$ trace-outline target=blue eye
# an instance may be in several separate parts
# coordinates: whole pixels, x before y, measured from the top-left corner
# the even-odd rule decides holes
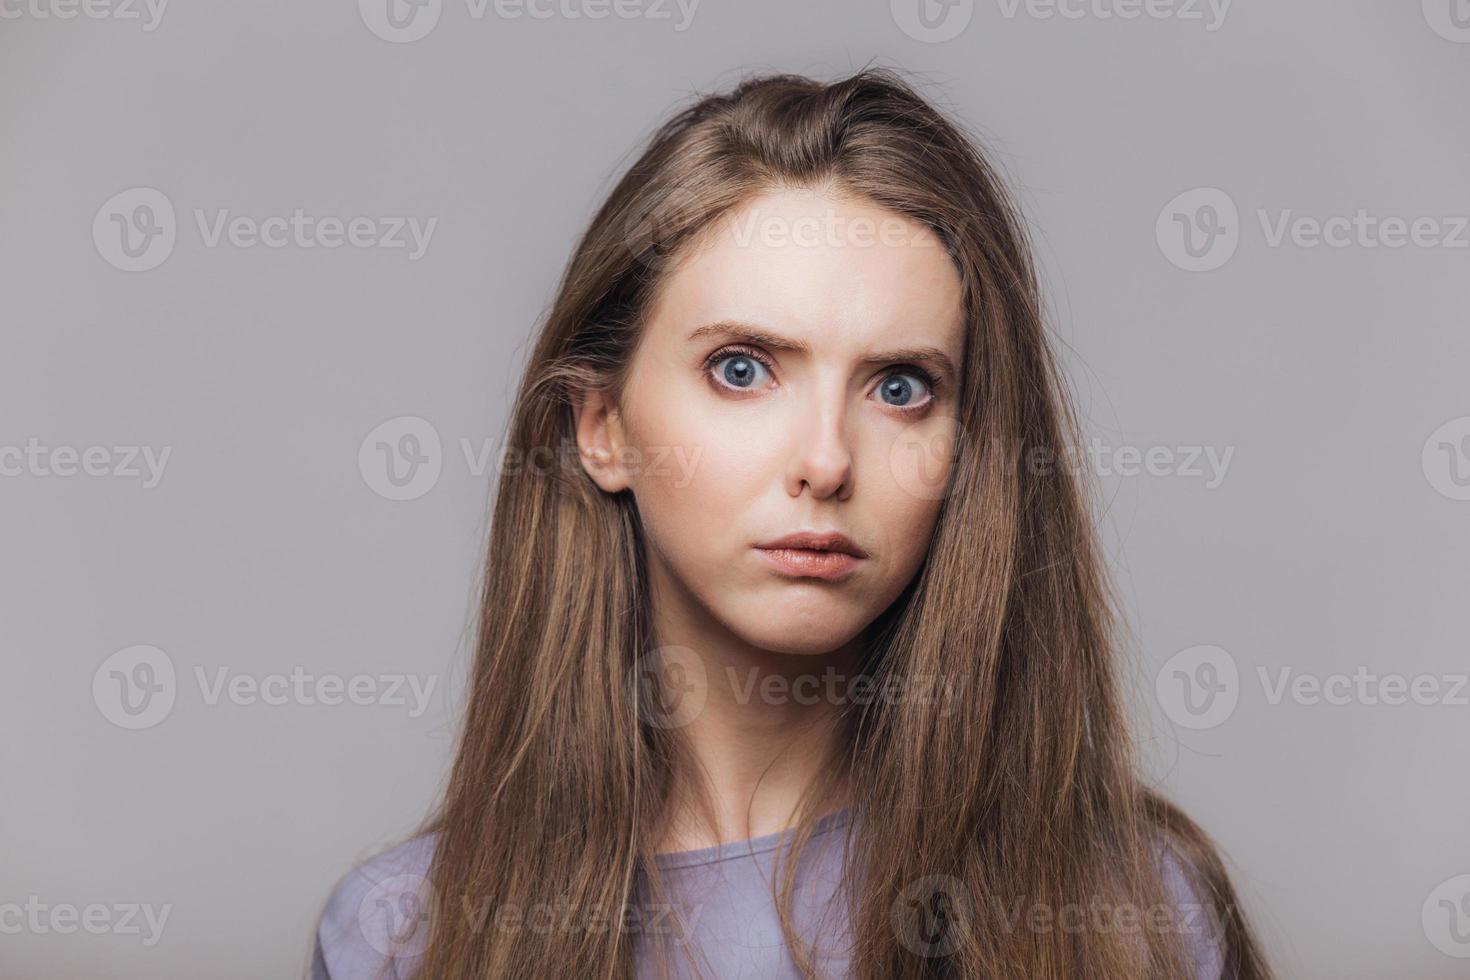
[[[769,374],[767,367],[749,355],[738,353],[719,358],[712,366],[717,369],[722,382],[730,387],[738,389],[749,389],[757,386],[762,373]]]
[[[928,399],[932,393],[930,383],[922,376],[913,372],[902,372],[889,375],[879,386],[879,390],[885,402],[896,407],[915,407]]]
[[[705,361],[704,374],[711,384],[724,391],[753,391],[769,387],[774,380],[772,373],[775,364],[755,349],[725,347],[713,354]],[[891,371],[880,383],[879,388],[884,402],[900,412],[917,413],[926,410],[935,400],[938,380],[922,368],[905,365]]]

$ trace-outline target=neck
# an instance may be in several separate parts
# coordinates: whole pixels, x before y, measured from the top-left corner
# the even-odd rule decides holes
[[[851,678],[862,653],[861,637],[825,655],[775,653],[748,644],[718,621],[663,570],[651,569],[653,629],[671,692],[663,719],[685,742],[693,771],[677,774],[658,852],[689,850],[774,833],[792,826],[805,791],[826,777],[838,733],[843,688],[833,678]],[[832,781],[838,798],[822,808],[821,814],[838,810],[845,802],[846,780],[839,775]]]

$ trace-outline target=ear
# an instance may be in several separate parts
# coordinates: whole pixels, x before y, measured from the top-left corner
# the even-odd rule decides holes
[[[587,391],[574,407],[576,435],[580,460],[584,469],[600,488],[609,493],[616,493],[629,487],[631,483],[631,475],[626,464],[626,439],[621,414],[605,393],[599,390]]]

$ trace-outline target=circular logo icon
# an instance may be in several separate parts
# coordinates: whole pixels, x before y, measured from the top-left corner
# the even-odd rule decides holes
[[[1240,688],[1238,669],[1233,657],[1219,646],[1201,645],[1188,648],[1175,654],[1161,668],[1156,678],[1156,692],[1159,703],[1171,721],[1184,728],[1200,730],[1213,728],[1225,722],[1233,713],[1239,700]]]
[[[951,477],[962,448],[966,448],[964,431],[953,416],[935,416],[906,426],[900,430],[889,447],[888,464],[895,481],[906,493],[923,500],[941,500],[954,491],[955,484]]]
[[[117,651],[104,660],[94,674],[92,686],[93,700],[103,717],[118,727],[133,730],[150,728],[160,723],[170,714],[176,698],[177,688],[174,665],[168,655],[156,646],[136,645]]]
[[[175,211],[168,197],[154,188],[136,187],[118,193],[103,204],[95,214],[92,231],[94,244],[101,257],[114,267],[127,272],[141,272],[156,268],[168,258],[174,248],[177,232]]]
[[[1424,16],[1430,27],[1441,37],[1456,43],[1470,43],[1470,0],[1423,0],[1422,5]]]
[[[638,261],[653,272],[666,269],[676,261],[679,253],[674,238],[685,230],[699,223],[699,207],[695,195],[681,186],[671,188],[646,190],[630,207],[624,220],[623,242]]]
[[[361,18],[369,30],[380,39],[393,43],[410,43],[421,39],[429,34],[438,23],[442,10],[442,0],[359,0],[359,10]]]
[[[437,429],[425,419],[413,416],[400,416],[381,423],[365,437],[359,448],[358,463],[361,476],[370,489],[387,500],[401,501],[417,499],[427,493],[436,485],[442,471],[442,447]]]
[[[891,924],[900,943],[913,954],[927,958],[947,957],[967,941],[968,923],[974,921],[974,909],[968,889],[960,879],[945,875],[921,877],[900,890],[890,909]]]
[[[1196,188],[1176,196],[1161,211],[1156,222],[1156,239],[1161,252],[1176,267],[1193,272],[1212,271],[1225,265],[1235,253],[1241,237],[1238,210],[1232,198],[1224,191],[1217,188]]]
[[[411,957],[421,955],[427,947],[430,929],[431,889],[425,875],[404,874],[388,878],[379,883],[366,894],[359,905],[358,922],[361,934],[373,950],[388,958]]]
[[[1470,874],[1463,874],[1445,880],[1433,889],[1421,908],[1421,920],[1425,935],[1433,946],[1442,953],[1453,958],[1470,958]]]
[[[640,720],[651,726],[665,729],[682,727],[697,718],[704,708],[708,697],[708,675],[704,662],[692,648],[676,645],[667,645],[656,648],[632,666],[632,688],[635,692]]]
[[[1445,497],[1459,501],[1470,500],[1470,415],[1450,420],[1435,430],[1424,443],[1421,454],[1422,470],[1431,487]]]
[[[966,29],[972,19],[974,11],[974,0],[890,0],[890,12],[895,23],[904,34],[913,39],[925,43],[940,43],[955,38]]]

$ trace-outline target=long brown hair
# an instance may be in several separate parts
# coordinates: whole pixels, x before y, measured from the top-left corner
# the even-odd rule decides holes
[[[625,929],[498,930],[489,919],[499,906],[619,909],[659,881],[653,857],[676,776],[690,760],[677,727],[649,724],[641,671],[653,649],[638,514],[630,493],[603,493],[576,463],[572,406],[592,387],[618,394],[651,297],[683,245],[754,194],[780,186],[837,187],[921,223],[936,232],[960,272],[968,321],[955,457],[928,556],[913,582],[869,630],[862,668],[878,683],[943,676],[964,696],[943,704],[924,698],[874,699],[845,711],[827,772],[846,774],[852,813],[844,856],[856,978],[1169,977],[1189,975],[1187,949],[1172,929],[1034,928],[1017,911],[1095,906],[1161,908],[1160,841],[1179,852],[1223,949],[1225,976],[1248,980],[1270,976],[1213,845],[1194,823],[1140,783],[1116,683],[1116,629],[1084,483],[1066,466],[1026,463],[1064,459],[1078,428],[1047,341],[1029,241],[1010,195],[973,137],[938,111],[893,70],[871,68],[827,85],[798,75],[763,75],[685,107],[661,126],[597,212],[566,269],[516,398],[494,509],[464,731],[441,807],[420,830],[439,835],[429,877],[435,902],[418,976],[440,980],[537,977],[614,979],[633,977],[634,945]],[[810,788],[775,892],[791,953],[811,977],[814,962],[789,913],[795,861],[836,782]],[[916,943],[903,916],[946,908],[942,941]]]

